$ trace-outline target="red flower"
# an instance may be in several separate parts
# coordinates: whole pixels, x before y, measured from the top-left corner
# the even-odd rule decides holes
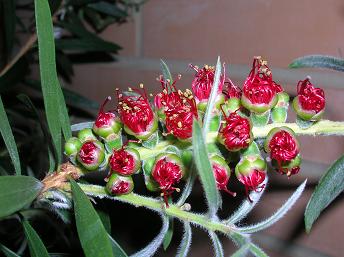
[[[240,175],[238,178],[238,179],[241,183],[245,185],[245,188],[247,196],[249,191],[257,191],[261,186],[261,188],[265,185],[260,185],[264,182],[266,175],[266,171],[263,171],[255,169],[248,175]]]
[[[251,71],[244,84],[243,88],[242,103],[246,108],[250,110],[258,113],[262,113],[270,109],[276,105],[277,101],[276,94],[283,91],[282,87],[274,82],[272,79],[272,75],[271,71],[267,65],[266,61],[263,61],[260,57],[256,57],[253,62],[253,66]]]
[[[94,133],[104,138],[105,138],[112,134],[117,134],[120,130],[121,129],[121,125],[118,119],[114,113],[110,112],[104,112],[104,108],[107,103],[111,100],[110,96],[106,98],[106,99],[100,108],[99,112],[94,124],[93,129]]]
[[[163,107],[164,114],[166,115],[165,124],[168,132],[173,135],[180,139],[189,139],[192,135],[193,118],[198,118],[196,103],[191,91],[187,89],[184,93],[180,90],[176,91],[175,83],[171,84],[160,79],[163,89],[162,93],[159,94],[160,102]]]
[[[82,146],[79,151],[77,156],[78,160],[86,169],[90,170],[94,170],[98,168],[102,163],[103,162],[105,157],[104,148],[102,144],[100,142],[96,141],[86,141]]]
[[[230,151],[238,151],[247,148],[252,141],[253,137],[251,131],[251,125],[249,119],[242,117],[236,112],[230,113],[228,117],[223,110],[223,114],[225,118],[225,124],[220,128],[219,135],[219,141],[224,144],[226,148]]]
[[[132,176],[121,176],[116,174],[112,174],[108,179],[107,183],[105,188],[108,193],[112,195],[119,195],[128,194],[132,192],[134,188],[134,183],[131,177]]]
[[[111,168],[111,170],[121,175],[126,176],[131,175],[138,171],[140,169],[141,165],[139,154],[135,149],[128,148],[126,149],[122,148],[118,150],[114,150],[112,155],[110,156],[109,160],[109,164]]]
[[[310,82],[309,78],[302,81],[299,81],[297,87],[298,95],[293,101],[293,107],[296,112],[302,119],[307,120],[315,121],[320,119],[324,111],[325,107],[325,95],[323,89],[319,88],[315,88],[313,84]]]
[[[137,90],[134,91],[139,95],[125,95],[118,93],[118,89],[116,89],[119,103],[117,109],[121,120],[124,125],[124,128],[127,133],[136,137],[144,140],[148,139],[151,134],[155,132],[158,126],[154,113],[151,107],[146,94],[145,91],[143,93]],[[143,88],[142,83],[139,87]],[[130,87],[128,91],[131,91]]]
[[[213,66],[210,66],[206,65],[201,69],[197,66],[190,64],[189,66],[195,70],[196,72],[195,76],[192,82],[192,90],[194,94],[196,99],[199,101],[207,100],[210,96],[211,90],[214,82],[215,70]],[[223,79],[221,79],[218,91],[219,95],[222,91],[223,85]],[[221,77],[224,78],[224,76]]]
[[[277,163],[278,169],[282,174],[286,173],[289,176],[298,173],[300,169],[299,167],[301,160],[299,156],[298,157],[299,151],[299,144],[295,136],[294,132],[290,129],[286,127],[282,127],[280,128],[276,128],[271,130],[267,136],[264,147],[265,147],[266,152],[270,153],[270,157],[273,162]]]
[[[212,167],[214,173],[217,186],[218,189],[226,192],[234,197],[236,196],[236,192],[232,192],[227,189],[227,185],[230,177],[227,170],[219,164],[214,163],[213,162]]]
[[[167,201],[168,196],[172,194],[175,190],[180,191],[173,186],[178,183],[183,176],[182,167],[180,163],[179,157],[171,154],[167,156],[162,156],[158,158],[152,170],[152,175],[153,179],[157,182],[159,186],[162,191],[167,208],[168,206],[168,199]]]
[[[237,178],[245,187],[245,191],[248,198],[252,203],[252,201],[249,196],[249,191],[257,191],[266,185],[261,183],[263,183],[266,177],[267,167],[266,163],[263,158],[258,155],[251,155],[249,156],[244,156],[235,167],[235,174]]]

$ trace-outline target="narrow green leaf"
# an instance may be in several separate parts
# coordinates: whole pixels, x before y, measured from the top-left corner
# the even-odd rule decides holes
[[[49,170],[50,172],[54,170],[56,165],[56,162],[57,154],[54,148],[50,134],[49,134],[47,126],[45,121],[42,121],[41,117],[37,109],[31,100],[28,96],[23,94],[21,94],[17,95],[17,97],[20,101],[24,103],[27,108],[35,115],[40,125],[44,138],[45,142],[47,146],[47,150],[49,159]]]
[[[8,248],[1,244],[0,245],[0,250],[4,253],[6,257],[20,257],[20,256],[16,254],[16,253],[12,251]]]
[[[207,201],[209,209],[210,214],[211,218],[214,214],[215,215],[220,205],[220,196],[216,184],[213,172],[208,156],[207,150],[205,145],[204,140],[200,126],[196,119],[193,124],[193,133],[192,137],[193,151],[194,161],[202,183]]]
[[[164,61],[164,60],[161,59],[160,61],[161,63],[161,67],[164,79],[167,80],[169,80],[171,85],[173,84],[173,79],[169,69],[167,65]]]
[[[127,255],[118,243],[109,235],[108,235],[112,246],[112,250],[115,257],[127,257]]]
[[[29,223],[29,222],[25,220],[22,222],[24,229],[25,235],[28,241],[30,253],[31,257],[49,257],[49,255],[46,248],[43,243],[36,231],[35,231]]]
[[[12,161],[16,174],[19,175],[21,174],[21,168],[19,156],[18,151],[14,137],[12,133],[11,127],[8,120],[4,107],[2,100],[0,95],[0,121],[1,119],[0,126],[0,132],[1,134],[8,151]]]
[[[35,0],[35,5],[36,27],[38,39],[39,61],[41,82],[42,90],[48,125],[52,136],[55,148],[58,154],[58,164],[61,160],[61,129],[62,129],[65,139],[68,139],[71,135],[68,113],[67,112],[65,103],[60,85],[57,76],[55,54],[55,48],[53,32],[52,20],[48,1]]]
[[[78,184],[74,181],[70,180],[72,191],[73,198],[74,202],[74,210],[77,229],[80,241],[86,257],[107,257],[114,256],[112,250],[111,242],[105,229],[97,213],[89,200]]]
[[[35,178],[26,176],[0,176],[0,218],[10,215],[28,205],[38,196],[43,186],[43,184]]]
[[[306,185],[307,179],[295,190],[295,191],[287,201],[270,217],[267,219],[263,221],[253,225],[245,227],[238,227],[238,232],[243,233],[254,233],[260,231],[269,227],[276,223],[279,220],[288,212],[300,197]]]
[[[269,257],[263,250],[256,245],[252,243],[250,243],[250,248],[249,248],[252,254],[256,257]]]
[[[249,251],[250,245],[251,244],[246,244],[242,246],[235,252],[235,253],[230,256],[233,257],[243,257],[247,256],[247,252]]]
[[[176,257],[186,257],[188,254],[190,249],[192,238],[192,233],[191,226],[189,222],[184,222],[184,232],[183,237],[180,244],[179,249],[177,253]]]
[[[169,226],[168,230],[165,235],[164,237],[163,244],[163,249],[166,251],[170,244],[172,240],[174,229],[174,220],[173,218],[169,218]]]
[[[209,235],[212,241],[213,246],[214,250],[214,256],[217,257],[224,257],[224,253],[222,244],[215,232],[211,231],[209,231]]]
[[[218,93],[218,89],[221,82],[221,66],[220,57],[218,57],[216,65],[215,75],[214,76],[214,80],[210,95],[208,101],[206,110],[203,121],[203,136],[206,137],[206,136],[209,131],[209,129],[213,115],[213,111]]]
[[[313,193],[307,205],[305,212],[305,224],[306,230],[308,233],[311,229],[313,224],[317,219],[322,211],[344,190],[344,155],[333,164],[331,166],[324,175],[323,175]]]
[[[310,56],[306,56],[295,59],[289,66],[289,68],[303,68],[307,67],[324,68],[335,70],[343,72],[344,70],[344,59],[331,56],[321,55],[308,55]]]

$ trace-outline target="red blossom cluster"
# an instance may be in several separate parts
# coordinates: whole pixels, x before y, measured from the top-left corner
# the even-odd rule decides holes
[[[180,191],[176,186],[185,176],[186,171],[190,166],[180,154],[164,152],[162,148],[160,153],[142,162],[140,147],[155,147],[154,142],[161,140],[168,140],[173,143],[179,141],[184,145],[190,145],[194,119],[202,121],[215,80],[215,67],[206,65],[200,68],[191,64],[189,66],[196,72],[191,84],[191,89],[182,90],[177,88],[176,84],[180,77],[175,82],[161,76],[157,79],[161,85],[161,91],[150,99],[141,83],[139,89],[131,89],[127,92],[116,91],[118,104],[115,111],[104,111],[105,106],[111,98],[107,98],[101,107],[92,130],[84,132],[66,144],[66,154],[87,169],[109,169],[108,188],[109,193],[118,195],[132,192],[133,182],[131,176],[143,169],[147,188],[153,191],[160,190],[167,206],[169,198],[174,191]],[[272,111],[275,120],[285,121],[289,97],[282,87],[273,80],[272,73],[266,62],[260,57],[255,57],[249,74],[243,85],[242,90],[227,77],[224,70],[220,77],[213,116],[219,123],[213,132],[217,133],[217,153],[211,153],[209,157],[218,189],[235,196],[235,194],[227,189],[230,176],[234,169],[236,177],[245,187],[247,196],[252,191],[257,191],[263,188],[267,172],[267,164],[255,142],[252,130],[258,117],[267,117],[267,122]],[[301,159],[299,145],[294,132],[288,127],[275,126],[265,139],[264,150],[268,154],[274,169],[280,173],[290,176],[299,172]],[[307,122],[314,122],[320,119],[325,107],[325,98],[323,89],[315,87],[307,78],[297,84],[297,96],[293,101],[293,107],[299,118]],[[122,133],[128,142],[135,142],[131,145],[122,143]],[[236,158],[227,158],[227,156],[240,156],[240,161],[235,163]],[[280,112],[284,118],[278,119]],[[181,152],[188,150],[182,147]]]

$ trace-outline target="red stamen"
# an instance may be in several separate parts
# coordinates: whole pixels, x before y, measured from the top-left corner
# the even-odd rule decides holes
[[[298,82],[297,88],[299,99],[301,106],[304,110],[313,111],[317,113],[321,112],[325,107],[325,95],[323,89],[319,88],[315,88],[313,84],[310,81],[308,77],[307,79]]]
[[[93,142],[92,141],[88,141],[83,144],[79,152],[79,156],[82,162],[86,164],[92,164],[96,162],[97,162],[98,157],[98,153],[99,149],[97,145]]]
[[[118,150],[114,150],[112,155],[110,156],[109,160],[109,164],[112,170],[122,175],[132,175],[135,168],[135,159],[133,155],[128,152],[122,147],[122,148]]]

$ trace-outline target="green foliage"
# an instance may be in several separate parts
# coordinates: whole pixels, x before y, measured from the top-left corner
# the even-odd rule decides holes
[[[41,182],[36,179],[32,177],[24,176],[0,176],[0,218],[5,217],[14,213],[31,204],[33,200],[35,200],[43,186]]]
[[[71,184],[74,203],[74,210],[77,229],[80,241],[85,254],[88,257],[108,257],[113,256],[112,245],[105,229],[97,213],[90,202],[85,194],[74,180],[69,181]]]
[[[344,190],[344,155],[333,164],[331,166],[323,176],[320,180],[318,185],[314,191],[307,205],[305,212],[305,223],[306,231],[310,232],[313,224],[317,219],[322,211]]]
[[[6,247],[4,245],[0,244],[0,250],[4,253],[6,257],[19,257],[19,255],[18,255]]]
[[[25,220],[21,223],[23,224],[25,234],[28,241],[31,257],[49,257],[49,255],[42,241],[37,233],[32,227],[29,223],[29,222]]]
[[[220,206],[220,196],[216,186],[215,180],[211,165],[208,156],[207,150],[204,141],[201,128],[197,120],[194,120],[193,125],[193,137],[192,135],[193,153],[194,161],[204,189],[207,202],[211,216],[215,215]]]
[[[320,55],[308,55],[310,56],[306,56],[295,59],[289,66],[289,68],[325,68],[344,72],[344,59],[330,56]]]
[[[13,163],[16,175],[20,175],[21,173],[21,168],[19,156],[15,140],[14,139],[10,125],[6,114],[2,100],[0,95],[0,120],[1,118],[0,127],[0,132],[4,141],[8,151]]]
[[[47,120],[50,131],[57,154],[57,163],[61,162],[61,131],[62,129],[65,139],[71,138],[71,134],[69,118],[66,106],[58,79],[56,71],[55,49],[52,22],[49,5],[47,1],[35,0],[36,27],[37,31],[39,55],[40,73],[42,89]]]

